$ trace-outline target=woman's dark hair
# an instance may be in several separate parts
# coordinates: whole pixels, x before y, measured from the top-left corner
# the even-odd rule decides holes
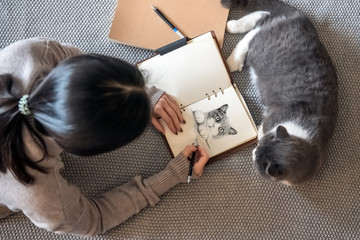
[[[50,72],[40,84],[29,94],[28,105],[31,112],[30,116],[34,119],[35,127],[39,132],[52,138],[67,152],[81,156],[95,155],[113,150],[126,144],[138,137],[144,130],[149,122],[151,112],[149,99],[145,91],[144,79],[136,67],[116,58],[93,54],[73,57],[62,62]],[[11,94],[11,86],[1,83],[0,120],[1,153],[0,170],[4,173],[8,168],[21,182],[30,183],[34,180],[25,170],[25,165],[43,172],[44,170],[38,164],[30,160],[25,154],[21,134],[21,123],[25,122],[29,129],[34,132],[24,116],[19,113],[17,103],[22,96]],[[33,135],[40,141],[46,150],[45,144],[39,135]],[[7,82],[12,82],[10,78],[6,76]]]

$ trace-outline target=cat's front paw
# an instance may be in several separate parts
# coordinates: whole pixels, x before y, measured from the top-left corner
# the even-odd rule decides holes
[[[199,126],[198,129],[198,131],[200,135],[203,139],[207,140],[208,136],[209,136],[208,133],[207,129],[203,126]]]
[[[203,113],[202,112],[197,110],[198,111],[196,111],[193,113],[195,118],[196,122],[199,124],[203,123],[205,121],[205,117]]]
[[[238,32],[238,24],[237,22],[239,21],[235,20],[231,20],[227,22],[226,29],[229,33],[233,33],[234,34]]]
[[[232,55],[230,55],[227,60],[226,59],[228,65],[231,72],[238,71],[242,72],[243,66],[244,66],[243,61],[240,61],[237,59]]]

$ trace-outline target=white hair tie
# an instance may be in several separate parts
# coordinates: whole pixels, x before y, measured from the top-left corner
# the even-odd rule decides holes
[[[27,100],[29,96],[30,95],[23,95],[19,101],[18,104],[18,108],[21,114],[25,115],[25,116],[30,114],[31,113],[28,106],[28,102]]]

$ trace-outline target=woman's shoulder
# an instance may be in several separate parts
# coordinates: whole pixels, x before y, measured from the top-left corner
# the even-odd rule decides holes
[[[43,38],[30,38],[32,39],[21,40],[14,43],[6,47],[0,51],[0,74],[11,74],[15,81],[17,86],[24,91],[24,93],[28,91],[28,87],[32,84],[33,80],[38,78],[42,71],[42,59],[46,50],[46,45],[47,39]]]
[[[33,85],[34,81],[40,79],[53,69],[60,61],[72,56],[81,54],[81,51],[75,47],[70,46],[49,38],[43,38],[39,37],[37,38],[32,38],[18,41],[6,47],[0,51],[0,75],[5,74],[11,74],[15,81],[18,88],[25,94],[30,91],[29,87]]]
[[[37,53],[41,55],[40,51],[42,54],[46,47],[47,43],[50,39],[37,37],[38,38],[32,38],[20,40],[13,43],[9,45],[0,51],[0,57],[3,58],[20,57],[30,53]]]
[[[14,62],[17,67],[19,62],[23,62],[28,63],[47,60],[47,58],[52,58],[55,56],[59,55],[59,58],[65,58],[74,55],[78,55],[82,53],[79,49],[68,44],[63,44],[56,40],[49,38],[40,37],[31,38],[20,40],[11,44],[0,51],[0,62],[7,66],[11,66]]]

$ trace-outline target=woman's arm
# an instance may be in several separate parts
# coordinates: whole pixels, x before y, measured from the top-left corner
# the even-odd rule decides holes
[[[59,233],[71,233],[84,236],[93,236],[102,233],[115,226],[123,222],[149,205],[152,206],[159,202],[161,195],[179,183],[186,181],[189,162],[182,153],[175,158],[171,160],[164,170],[146,179],[137,176],[128,182],[109,191],[92,198],[86,198],[75,185],[68,183],[60,174],[63,165],[60,160],[53,158],[46,158],[47,165],[53,167],[51,171],[47,174],[31,171],[36,179],[34,185],[24,187],[20,186],[21,197],[11,201],[9,208],[21,210],[36,226]]]

